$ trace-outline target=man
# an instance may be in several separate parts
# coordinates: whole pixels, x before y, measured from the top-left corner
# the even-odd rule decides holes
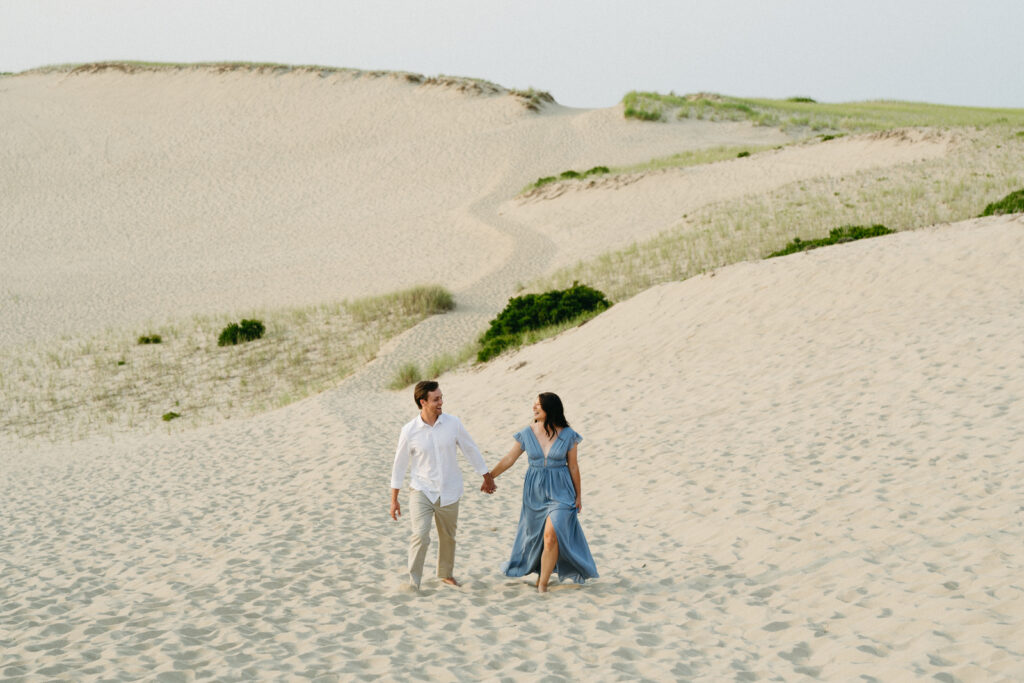
[[[457,446],[483,480],[482,490],[491,494],[497,489],[478,448],[458,418],[442,413],[443,397],[436,381],[421,381],[414,387],[414,400],[421,413],[402,428],[392,470],[390,515],[393,520],[402,515],[398,498],[407,466],[411,465],[410,487],[410,505],[412,528],[408,559],[409,583],[414,590],[419,588],[426,554],[430,541],[431,519],[436,523],[439,540],[437,575],[446,584],[458,587],[459,583],[453,576],[455,541],[459,500],[463,491],[463,482],[456,458]]]

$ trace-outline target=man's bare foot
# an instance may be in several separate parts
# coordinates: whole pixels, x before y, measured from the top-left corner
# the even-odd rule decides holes
[[[442,582],[448,585],[456,587],[461,587],[461,584],[453,577],[442,578]]]

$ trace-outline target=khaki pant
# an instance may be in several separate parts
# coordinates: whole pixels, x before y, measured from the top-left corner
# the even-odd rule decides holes
[[[455,545],[459,501],[442,507],[439,500],[433,503],[420,491],[413,489],[410,492],[410,508],[412,529],[408,560],[410,582],[418,588],[420,584],[426,553],[430,543],[430,527],[432,518],[437,527],[439,542],[437,561],[437,577],[442,578],[453,577]]]

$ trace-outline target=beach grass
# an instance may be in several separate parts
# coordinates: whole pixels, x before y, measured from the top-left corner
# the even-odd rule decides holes
[[[314,306],[246,311],[243,317],[265,321],[266,333],[260,338],[238,346],[217,346],[219,332],[239,315],[206,315],[147,326],[146,336],[159,336],[161,344],[138,344],[138,335],[125,330],[112,330],[87,338],[65,338],[23,346],[0,348],[0,392],[11,398],[0,415],[0,430],[25,438],[68,440],[121,432],[149,432],[159,428],[186,429],[229,418],[244,417],[287,404],[328,389],[375,357],[383,343],[429,316],[452,308],[452,296],[440,287],[423,286],[384,295]],[[171,426],[161,418],[170,411],[178,415]]]
[[[885,100],[842,103],[821,103],[805,96],[785,99],[741,98],[709,93],[697,93],[685,95],[665,94],[654,92],[632,91],[622,99],[625,117],[653,121],[692,119],[719,121],[750,121],[757,125],[779,127],[785,130],[797,128],[815,131],[848,132],[868,132],[904,127],[985,127],[995,125],[1024,126],[1024,109],[969,107]]]
[[[757,260],[785,247],[794,237],[811,240],[825,238],[835,226],[884,224],[896,232],[977,217],[986,205],[1024,185],[1024,169],[1019,162],[1024,155],[1024,140],[998,127],[954,131],[959,140],[944,157],[849,175],[796,182],[775,191],[707,205],[684,217],[656,237],[563,268],[527,284],[529,292],[565,287],[578,280],[604,291],[613,301],[620,301],[662,282],[681,280],[740,261]]]
[[[527,194],[535,189],[563,182],[573,183],[583,181],[596,176],[637,174],[672,168],[684,168],[750,156],[767,150],[778,149],[779,145],[721,145],[704,148],[686,150],[673,154],[655,158],[640,163],[616,166],[597,166],[582,172],[567,170],[556,176],[543,177],[522,189],[520,194]]]

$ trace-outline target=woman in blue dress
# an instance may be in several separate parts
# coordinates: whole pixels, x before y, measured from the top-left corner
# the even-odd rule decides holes
[[[517,443],[491,471],[495,478],[512,466],[524,451],[528,454],[529,467],[524,479],[521,515],[510,559],[501,568],[505,575],[515,578],[538,572],[538,592],[547,592],[551,572],[556,572],[561,580],[570,579],[578,583],[598,576],[595,564],[578,519],[582,506],[582,493],[578,463],[577,445],[583,438],[568,425],[560,398],[554,393],[541,393],[533,406],[534,422],[513,435]]]

